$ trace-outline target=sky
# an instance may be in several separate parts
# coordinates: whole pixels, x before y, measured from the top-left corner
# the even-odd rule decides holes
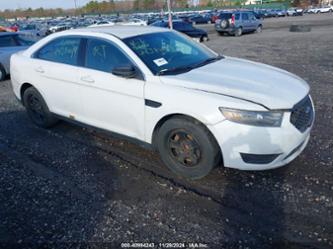
[[[41,7],[46,8],[58,8],[58,7],[66,9],[70,8],[74,8],[74,0],[0,0],[0,10],[8,9],[27,8],[31,7],[33,9]],[[86,3],[90,1],[91,0],[76,0],[79,6],[85,5]]]

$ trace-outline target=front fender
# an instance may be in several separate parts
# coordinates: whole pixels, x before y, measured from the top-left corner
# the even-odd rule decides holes
[[[224,118],[219,109],[219,107],[226,107],[240,109],[265,110],[264,108],[256,104],[247,101],[234,98],[229,96],[225,96],[213,93],[182,87],[168,85],[163,83],[154,81],[154,83],[146,83],[145,88],[145,99],[148,100],[160,103],[160,105],[154,107],[147,105],[145,107],[145,141],[152,144],[153,133],[158,123],[166,117],[174,115],[183,115],[191,117],[206,125],[214,125],[224,120]],[[147,82],[151,82],[149,79]]]

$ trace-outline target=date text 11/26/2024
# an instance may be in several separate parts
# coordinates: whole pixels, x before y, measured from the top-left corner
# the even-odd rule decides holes
[[[133,243],[121,243],[121,248],[208,248],[208,245],[205,243],[189,242],[191,243],[151,243],[147,242],[143,243],[135,242]]]

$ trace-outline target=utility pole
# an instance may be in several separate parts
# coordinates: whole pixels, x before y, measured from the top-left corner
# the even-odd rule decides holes
[[[173,29],[172,15],[171,8],[171,0],[167,0],[168,13],[169,13],[168,15],[169,19],[168,17],[169,24],[169,28],[172,29]]]
[[[75,16],[77,16],[77,0],[74,0],[75,10]]]

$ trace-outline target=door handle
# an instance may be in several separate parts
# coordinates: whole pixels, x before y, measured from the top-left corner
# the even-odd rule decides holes
[[[82,78],[81,76],[81,81],[83,81],[89,83],[94,83],[95,82],[93,78],[90,76],[83,76]]]
[[[45,72],[43,68],[41,67],[39,67],[34,70],[39,73],[44,73]]]

